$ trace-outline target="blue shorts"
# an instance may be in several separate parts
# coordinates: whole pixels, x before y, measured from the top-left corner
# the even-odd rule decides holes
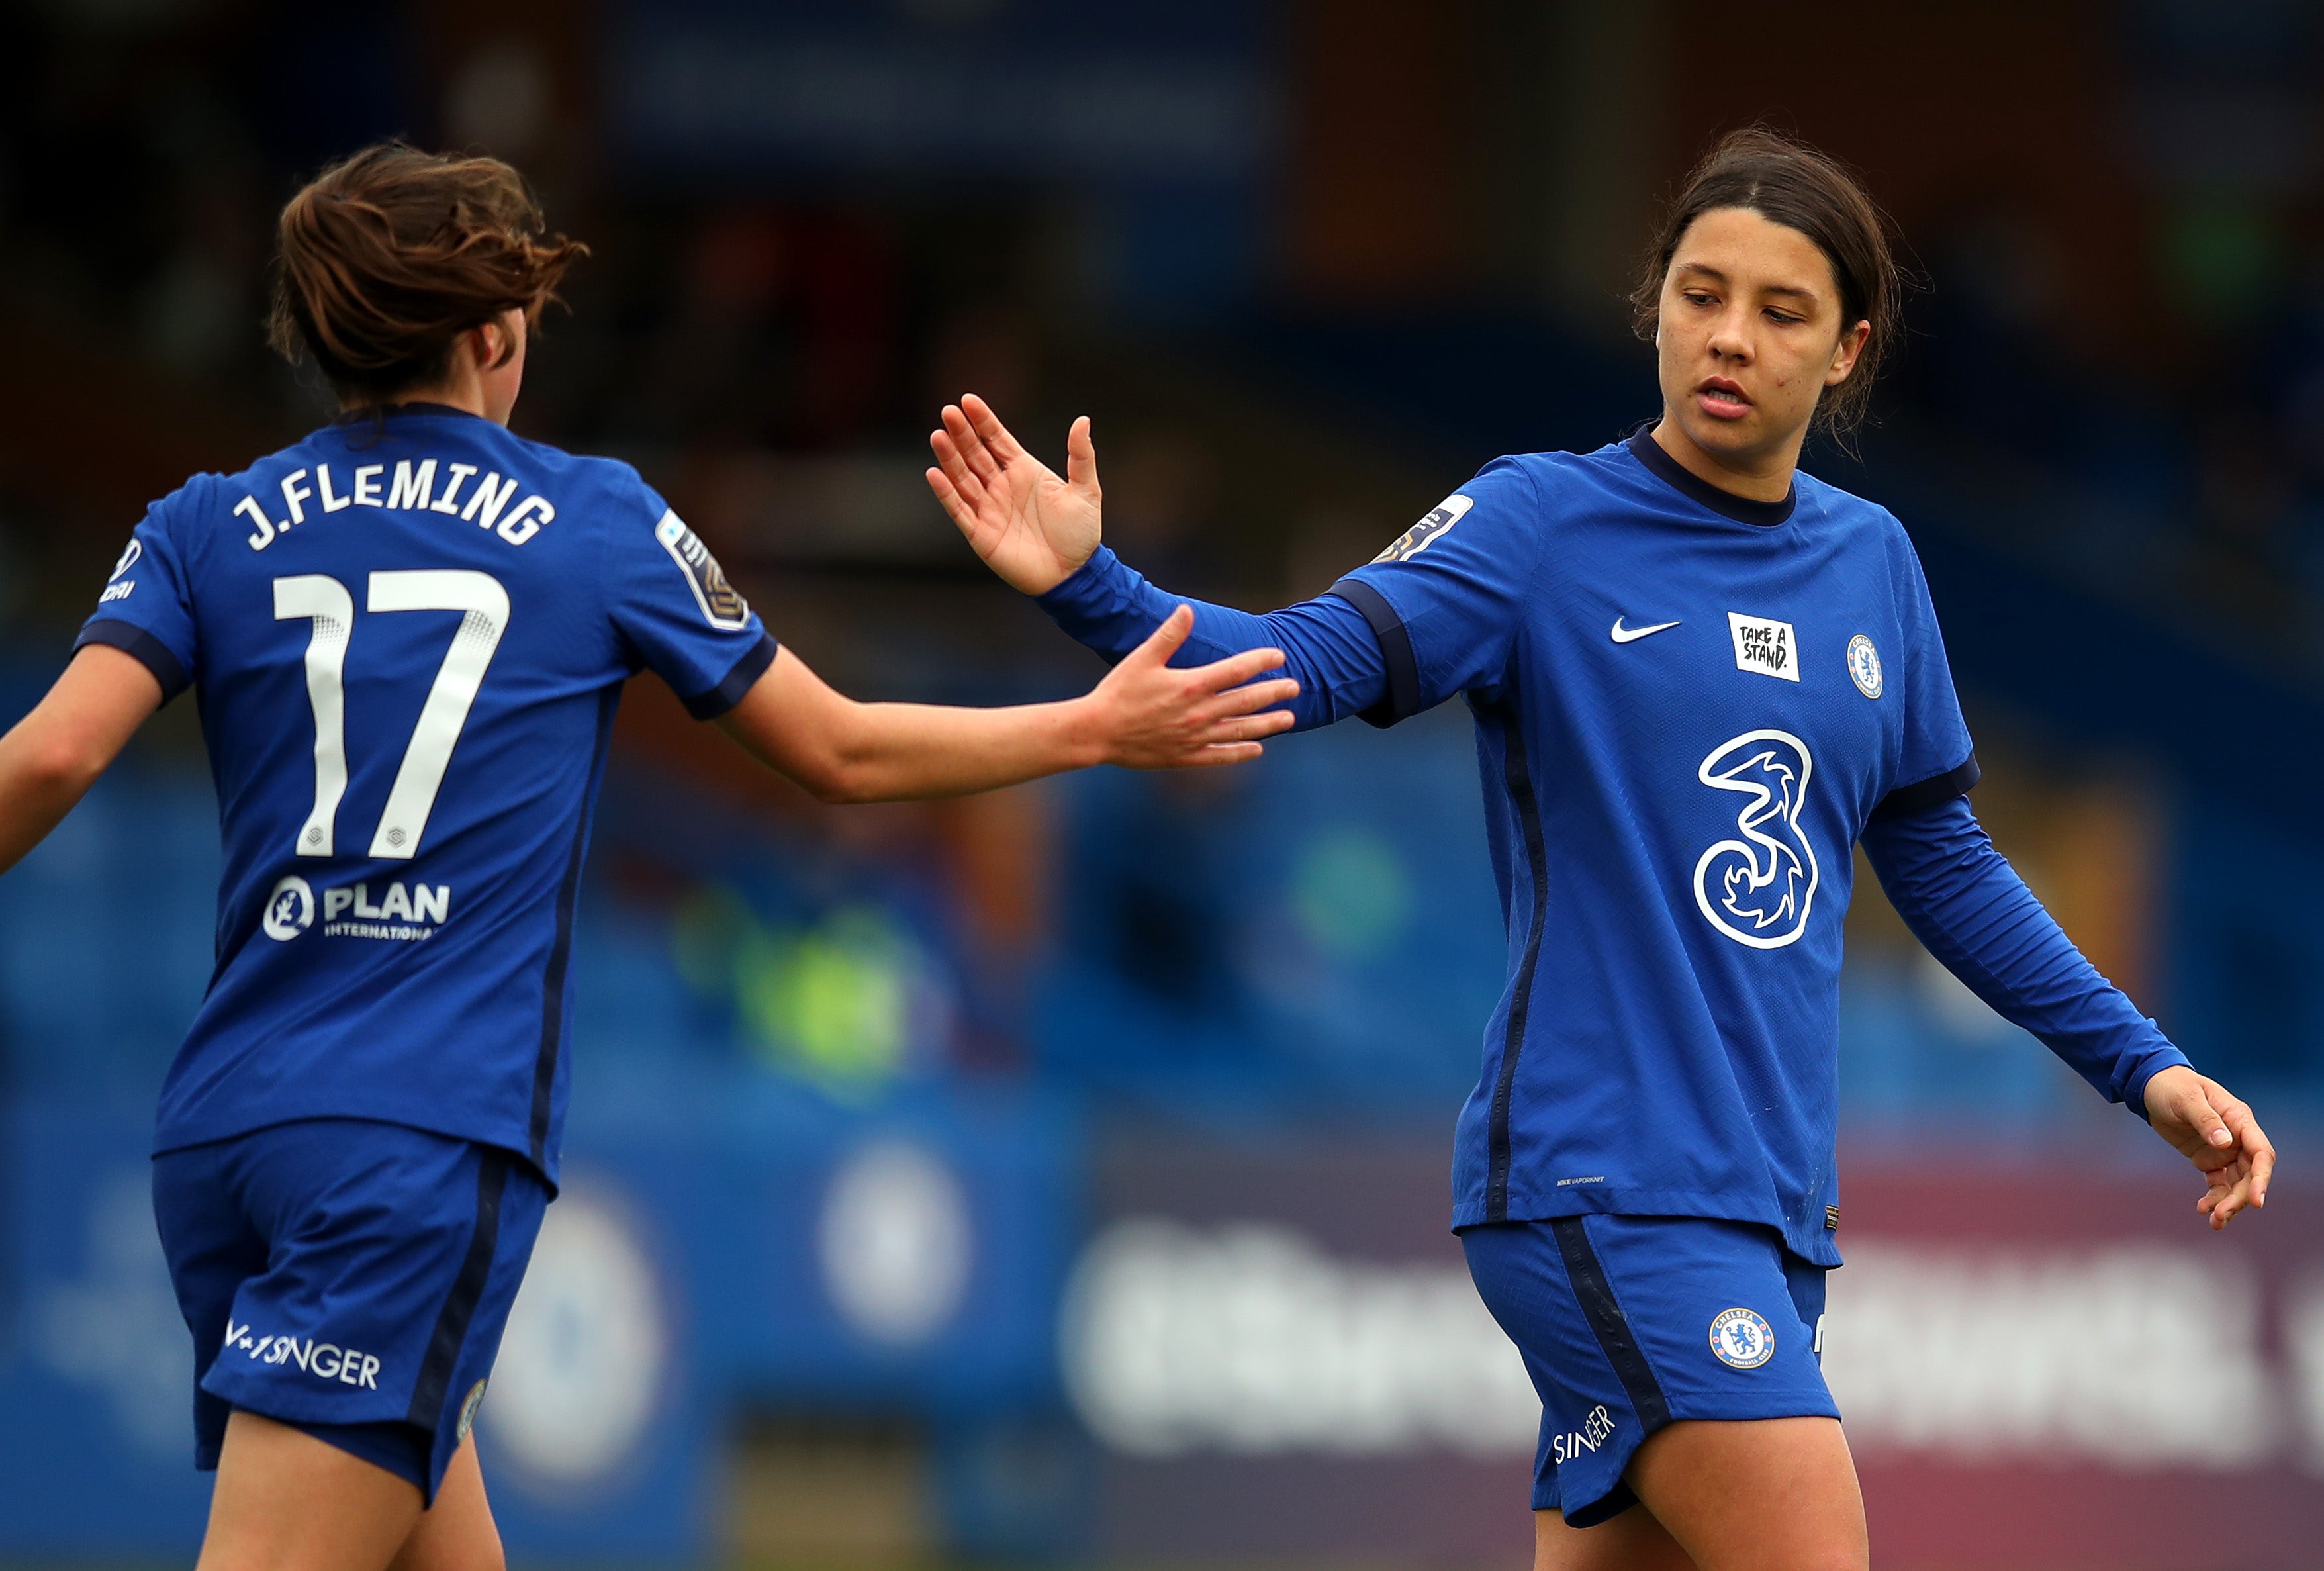
[[[1747,1224],[1698,1218],[1595,1215],[1554,1220],[1478,1225],[1461,1232],[1471,1273],[1484,1303],[1519,1349],[1544,1407],[1532,1503],[1536,1510],[1559,1510],[1575,1528],[1605,1521],[1637,1502],[1622,1475],[1643,1439],[1674,1420],[1840,1416],[1821,1375],[1820,1358],[1826,1271],[1790,1256],[1773,1230]]]
[[[230,1411],[238,1408],[297,1427],[413,1482],[429,1504],[472,1420],[550,1194],[526,1160],[503,1150],[393,1124],[336,1118],[292,1123],[156,1156],[153,1167],[155,1213],[180,1307],[195,1341],[196,1467],[216,1469]]]

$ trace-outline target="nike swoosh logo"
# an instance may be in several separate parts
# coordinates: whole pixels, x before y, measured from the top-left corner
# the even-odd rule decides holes
[[[1635,628],[1625,628],[1618,615],[1609,631],[1612,641],[1618,644],[1625,644],[1681,624],[1675,620],[1648,626]]]

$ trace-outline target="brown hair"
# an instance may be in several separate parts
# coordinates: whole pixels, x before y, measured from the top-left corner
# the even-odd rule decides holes
[[[1661,220],[1630,298],[1637,334],[1651,340],[1656,328],[1661,291],[1674,253],[1692,223],[1710,210],[1732,208],[1747,208],[1808,237],[1826,257],[1840,292],[1843,334],[1859,321],[1870,323],[1870,333],[1849,378],[1820,398],[1812,427],[1846,438],[1863,423],[1877,374],[1901,335],[1901,307],[1905,280],[1893,252],[1888,221],[1851,171],[1822,152],[1762,125],[1727,134],[1692,171]]]
[[[400,141],[372,145],[327,168],[290,199],[281,214],[268,329],[271,345],[288,360],[310,353],[346,402],[375,402],[443,378],[458,336],[515,308],[535,323],[571,262],[588,249],[559,234],[542,241],[543,214],[516,169],[491,157],[427,153]]]

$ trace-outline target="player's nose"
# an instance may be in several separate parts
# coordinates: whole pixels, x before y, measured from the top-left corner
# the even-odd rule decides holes
[[[1721,315],[1713,324],[1708,345],[1709,351],[1720,361],[1745,362],[1752,357],[1752,347],[1748,319],[1741,312],[1730,310]]]

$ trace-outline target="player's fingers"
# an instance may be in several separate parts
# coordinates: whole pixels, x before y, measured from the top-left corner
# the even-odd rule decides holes
[[[1273,649],[1259,649],[1239,653],[1194,670],[1192,674],[1198,687],[1206,691],[1217,692],[1241,686],[1266,672],[1281,669],[1286,663],[1281,651]]]
[[[967,465],[979,477],[989,482],[997,478],[1004,466],[960,407],[955,404],[947,404],[941,412],[943,425]]]
[[[2246,1176],[2235,1182],[2215,1203],[2209,1213],[2210,1224],[2215,1229],[2223,1229],[2234,1216],[2241,1212],[2249,1203],[2250,1178]]]
[[[1211,768],[1249,762],[1263,755],[1264,748],[1257,742],[1210,744],[1186,756],[1174,767],[1194,768]]]
[[[1249,715],[1262,710],[1269,710],[1296,698],[1299,690],[1297,682],[1293,679],[1282,678],[1234,688],[1220,695],[1204,707],[1204,713],[1212,717],[1223,717]]]
[[[962,498],[957,491],[939,468],[931,467],[924,473],[927,482],[949,517],[964,534],[973,534],[976,520],[975,513]]]
[[[2215,1082],[2204,1081],[2207,1098],[2216,1107],[2221,1118],[2233,1135],[2239,1158],[2248,1168],[2250,1175],[2250,1204],[2257,1207],[2264,1205],[2266,1188],[2275,1164],[2275,1151],[2249,1106]]]
[[[985,400],[972,392],[962,396],[960,407],[978,434],[1003,462],[1012,461],[1023,454],[1023,449]]]
[[[964,469],[987,481],[997,479],[1002,467],[956,405],[946,405],[940,416],[944,429]]]
[[[1292,723],[1292,716],[1277,709],[1263,714],[1231,716],[1205,720],[1191,733],[1194,741],[1204,744],[1233,743],[1257,740],[1280,733]]]
[[[1181,603],[1137,649],[1125,658],[1123,665],[1138,662],[1144,665],[1163,666],[1185,642],[1193,625],[1194,615],[1191,605]]]
[[[947,431],[939,430],[931,433],[930,445],[940,467],[964,499],[973,507],[981,505],[987,494],[982,481],[971,467],[961,448]]]
[[[1075,489],[1094,496],[1100,494],[1091,420],[1086,416],[1076,417],[1069,430],[1066,450],[1067,457],[1066,478]]]
[[[2177,1118],[2190,1127],[2206,1146],[2220,1150],[2231,1149],[2236,1143],[2234,1134],[2208,1095],[2206,1084],[2198,1078],[2173,1095],[2172,1111]]]

